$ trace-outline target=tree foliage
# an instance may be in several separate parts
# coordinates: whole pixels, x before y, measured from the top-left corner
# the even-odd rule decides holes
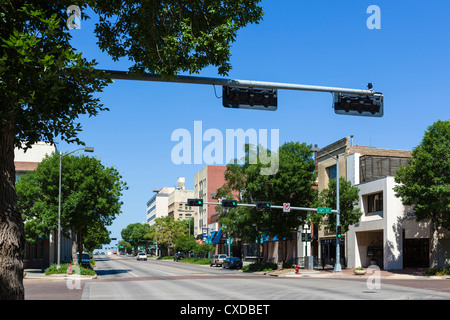
[[[121,234],[122,239],[128,243],[135,248],[135,252],[138,252],[137,247],[145,243],[144,241],[153,240],[149,235],[149,232],[151,228],[147,223],[132,223],[134,224],[129,224],[126,228],[122,229]]]
[[[397,197],[401,197],[403,204],[413,206],[417,221],[431,221],[437,227],[442,227],[450,229],[450,120],[442,121],[438,120],[427,129],[420,144],[415,147],[412,152],[412,156],[408,161],[407,165],[396,170],[395,182],[400,184],[394,187]]]
[[[99,47],[116,60],[125,57],[135,62],[130,71],[141,73],[145,71],[154,74],[169,76],[182,72],[196,73],[208,66],[217,66],[219,75],[226,75],[231,69],[230,59],[231,55],[231,44],[235,41],[238,30],[244,27],[249,23],[259,23],[263,16],[262,8],[258,6],[259,0],[230,0],[190,1],[171,0],[167,1],[87,1],[95,13],[99,15],[100,20],[96,27],[95,31],[99,39]]]
[[[347,232],[350,225],[357,223],[362,214],[361,210],[357,206],[359,203],[359,188],[351,185],[351,182],[346,180],[343,176],[339,178],[340,218],[340,223],[343,233]],[[321,191],[319,198],[320,206],[334,209],[337,207],[336,178],[329,181],[328,188]],[[336,230],[336,213],[330,213],[327,217],[327,225],[330,230]],[[324,220],[320,219],[315,221],[318,226]]]
[[[167,250],[170,248],[174,247],[176,241],[179,237],[184,235],[188,233],[188,229],[186,228],[186,224],[179,220],[174,220],[174,218],[170,216],[155,218],[155,232],[154,236],[158,243],[161,247]]]
[[[239,200],[245,203],[254,203],[258,201],[270,201],[274,205],[280,206],[284,203],[289,203],[293,206],[306,207],[310,206],[317,201],[317,191],[312,188],[312,182],[316,180],[314,159],[307,143],[289,142],[282,145],[277,152],[265,149],[261,146],[257,147],[246,145],[245,160],[242,165],[238,165],[236,161],[228,165],[225,174],[226,183],[217,192],[218,196],[224,196],[228,198],[234,198],[233,191],[239,194]],[[270,236],[276,236],[280,239],[292,239],[293,231],[310,220],[307,213],[303,211],[292,211],[288,214],[279,209],[273,209],[266,211],[260,211],[252,207],[238,207],[238,208],[224,210],[220,216],[219,221],[226,232],[230,232],[232,236],[253,242],[263,234]],[[265,153],[273,157],[278,156],[279,170],[273,175],[261,175],[261,168],[269,165],[261,163],[259,155]],[[250,161],[253,157],[259,161]]]
[[[77,234],[79,240],[85,239],[87,247],[94,247],[104,242],[109,238],[106,229],[121,212],[121,200],[122,192],[127,189],[126,183],[122,181],[119,173],[114,167],[106,167],[97,159],[91,157],[67,155],[62,158],[61,191],[61,224],[62,232],[68,236],[71,230],[73,238]],[[36,170],[24,175],[16,184],[18,199],[18,207],[24,219],[27,240],[33,242],[40,235],[47,235],[53,230],[57,230],[58,222],[59,182],[59,155],[53,154],[45,157]]]

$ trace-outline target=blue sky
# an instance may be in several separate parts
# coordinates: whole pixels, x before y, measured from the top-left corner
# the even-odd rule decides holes
[[[178,177],[186,176],[186,188],[193,189],[194,174],[205,165],[174,165],[170,154],[177,142],[171,142],[172,131],[181,128],[188,129],[193,135],[194,121],[202,121],[203,129],[219,129],[225,137],[225,129],[279,129],[281,144],[288,141],[298,141],[323,146],[350,135],[354,135],[354,144],[382,148],[410,150],[420,142],[427,127],[438,119],[450,119],[449,75],[450,71],[450,25],[448,21],[450,2],[445,0],[421,1],[344,0],[340,1],[326,0],[309,1],[287,0],[280,1],[266,0],[261,2],[265,12],[264,20],[258,25],[250,25],[240,31],[232,49],[232,70],[227,78],[366,89],[368,82],[374,83],[374,90],[384,93],[384,118],[368,118],[336,115],[332,110],[332,94],[282,90],[278,91],[278,110],[274,112],[226,109],[216,97],[213,86],[116,80],[99,95],[102,103],[111,110],[92,118],[79,118],[84,130],[79,136],[87,145],[95,148],[95,156],[108,166],[116,166],[130,188],[124,192],[122,212],[109,229],[112,237],[120,238],[120,231],[130,223],[143,222],[146,218],[146,203],[153,194],[153,190],[175,185]],[[96,59],[99,63],[98,68],[126,71],[130,64],[127,60],[116,62],[97,48],[94,32],[95,16],[91,14],[92,20],[82,22],[81,30],[73,30],[73,46],[88,59]],[[378,5],[381,10],[381,30],[369,30],[365,24],[370,15],[365,12],[370,5]],[[219,77],[213,67],[202,71],[198,76]],[[76,150],[77,146],[61,143],[59,147],[62,151]],[[221,97],[221,87],[216,87],[217,93]]]

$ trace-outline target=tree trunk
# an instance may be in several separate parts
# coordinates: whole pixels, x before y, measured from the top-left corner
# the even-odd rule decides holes
[[[283,261],[283,240],[279,239],[278,240],[278,258],[277,265],[278,269],[282,269]]]
[[[83,244],[82,237],[82,236],[80,232],[77,235],[78,253],[78,264],[81,265],[82,263]]]
[[[21,215],[18,210],[17,203],[17,198],[15,186],[14,147],[15,133],[14,126],[14,121],[12,121],[0,128],[0,300],[24,300],[23,273],[23,260],[25,239],[24,234],[24,227]]]
[[[71,238],[72,246],[71,244],[72,252],[72,262],[75,266],[76,265],[78,264],[77,251],[77,239],[76,241],[77,236],[76,236],[77,234],[75,229],[76,228],[72,226],[71,229]]]

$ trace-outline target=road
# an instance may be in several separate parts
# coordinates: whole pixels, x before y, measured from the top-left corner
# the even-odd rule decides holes
[[[96,259],[96,271],[98,275],[98,279],[87,281],[83,286],[81,300],[186,300],[190,301],[201,300],[218,300],[222,301],[233,300],[255,301],[260,300],[332,300],[336,299],[351,300],[375,300],[398,299],[404,300],[413,299],[427,300],[434,299],[450,299],[450,292],[425,289],[415,287],[392,284],[383,282],[380,290],[368,288],[366,281],[357,281],[345,279],[315,278],[298,278],[276,277],[206,266],[185,264],[180,262],[150,260],[148,261],[137,261],[133,257],[121,256],[102,256]]]

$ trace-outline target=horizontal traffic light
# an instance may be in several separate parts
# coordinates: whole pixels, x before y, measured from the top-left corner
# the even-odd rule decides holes
[[[382,117],[384,113],[383,106],[383,96],[379,94],[371,96],[365,95],[348,94],[338,93],[334,93],[334,108],[336,114],[347,115],[361,116],[372,117]]]
[[[187,202],[188,206],[203,206],[203,200],[201,199],[188,199]]]
[[[277,90],[275,89],[242,88],[240,87],[223,86],[223,106],[227,108],[232,108],[251,109],[256,110],[277,111]]]
[[[222,200],[222,207],[231,208],[236,208],[238,206],[238,202],[235,200]]]
[[[256,204],[256,208],[259,210],[269,210],[271,207],[271,202],[263,201],[257,201]]]

